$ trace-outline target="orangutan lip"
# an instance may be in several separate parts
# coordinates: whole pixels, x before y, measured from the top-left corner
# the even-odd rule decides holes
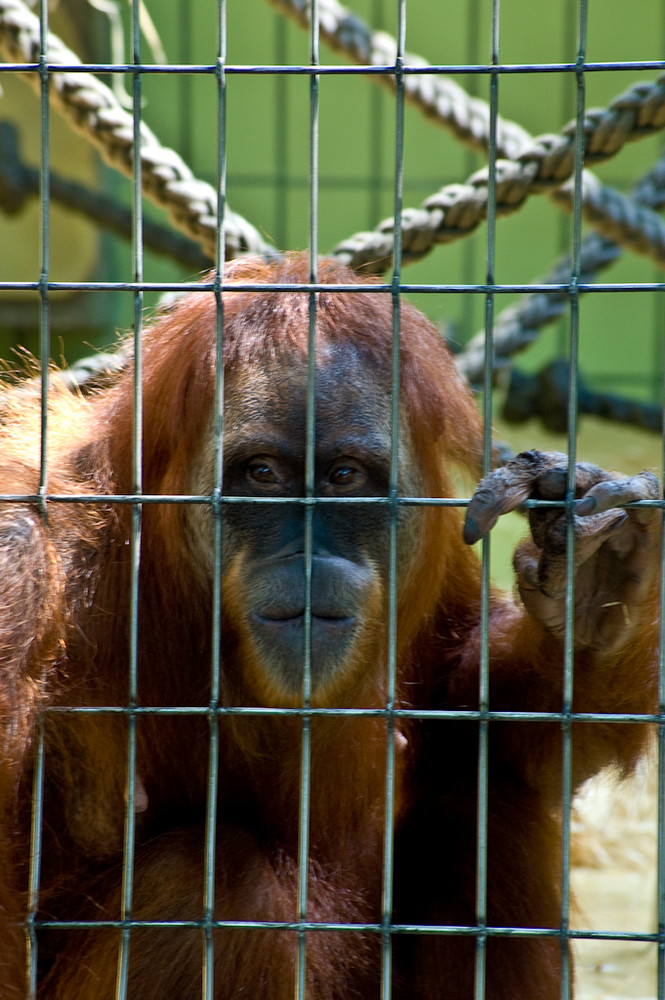
[[[255,612],[252,617],[260,625],[266,625],[271,627],[302,626],[304,627],[305,617],[303,613],[288,617],[278,617],[265,615]],[[356,619],[352,616],[324,616],[311,613],[311,620],[313,625],[319,623],[324,626],[331,627],[347,627],[352,624]]]

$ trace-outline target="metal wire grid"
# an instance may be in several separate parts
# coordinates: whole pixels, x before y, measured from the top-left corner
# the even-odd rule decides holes
[[[574,931],[569,924],[571,769],[571,723],[642,722],[646,717],[572,712],[574,566],[569,559],[567,585],[564,700],[560,713],[498,713],[490,710],[487,630],[490,557],[490,540],[483,542],[483,627],[478,711],[411,712],[395,708],[396,560],[397,509],[403,504],[458,505],[459,500],[399,497],[397,475],[400,296],[406,290],[453,293],[468,292],[485,296],[485,385],[491,385],[493,317],[496,294],[535,286],[497,285],[495,277],[494,175],[490,173],[486,281],[483,285],[409,285],[403,282],[400,253],[404,147],[404,44],[408,0],[398,0],[398,53],[395,65],[395,163],[394,168],[395,264],[392,282],[378,288],[393,298],[393,362],[392,455],[389,498],[350,502],[388,503],[391,511],[390,533],[389,696],[383,712],[310,708],[310,660],[312,517],[315,505],[327,502],[314,496],[314,357],[317,272],[319,76],[325,73],[387,71],[320,66],[318,43],[318,3],[312,0],[309,66],[245,67],[242,72],[301,73],[310,77],[310,283],[302,288],[310,292],[310,360],[308,377],[305,510],[307,579],[304,700],[302,709],[230,708],[220,704],[220,611],[223,510],[228,503],[278,502],[224,496],[222,476],[222,426],[224,391],[221,364],[217,370],[215,484],[212,496],[185,495],[151,496],[142,493],[141,411],[142,407],[141,338],[144,291],[149,288],[179,288],[195,286],[147,284],[143,278],[142,217],[140,157],[134,156],[133,211],[133,279],[131,283],[96,282],[78,283],[49,282],[49,234],[49,70],[44,41],[38,70],[41,83],[41,263],[39,283],[20,283],[21,288],[37,287],[40,295],[41,357],[50,358],[49,295],[56,288],[113,288],[131,292],[134,300],[135,384],[134,482],[132,495],[110,497],[64,497],[49,493],[47,439],[49,380],[47,363],[42,365],[41,469],[38,497],[3,497],[7,501],[31,499],[45,510],[48,502],[108,502],[132,504],[131,626],[128,659],[130,698],[126,708],[46,709],[52,712],[119,712],[128,719],[128,762],[121,919],[104,925],[122,929],[116,993],[117,1000],[127,997],[131,930],[137,926],[165,926],[158,922],[138,922],[131,917],[134,861],[135,731],[137,717],[143,714],[206,715],[210,729],[208,796],[206,815],[204,911],[200,921],[177,921],[170,926],[195,927],[202,931],[203,996],[210,1000],[216,995],[211,934],[218,927],[288,928],[298,934],[299,942],[295,997],[306,1000],[307,930],[363,931],[381,935],[383,952],[381,998],[391,998],[391,942],[394,934],[413,933],[470,935],[476,938],[476,1000],[485,996],[484,964],[486,940],[493,935],[556,936],[561,941],[562,967],[561,997],[570,996],[569,941],[582,937],[653,942],[658,944],[658,1000],[665,998],[665,674],[661,668],[658,714],[647,718],[658,730],[658,932],[649,934]],[[393,779],[395,722],[402,717],[476,720],[479,724],[477,920],[476,926],[399,926],[392,923]],[[296,715],[302,719],[302,772],[299,857],[299,917],[296,923],[214,921],[215,843],[219,724],[229,714]],[[307,920],[308,814],[310,787],[310,720],[317,715],[343,714],[384,715],[388,721],[382,924],[376,925],[317,924]],[[505,721],[559,721],[564,735],[563,902],[559,929],[488,927],[486,912],[487,814],[487,743],[489,724]],[[204,708],[140,708],[137,695],[138,589],[143,505],[153,503],[207,503],[213,508],[215,528],[215,571],[211,626],[213,639],[210,703]],[[662,290],[661,283],[582,286],[579,280],[580,210],[586,72],[594,68],[586,62],[587,0],[577,0],[578,56],[574,69],[577,91],[577,145],[568,340],[570,363],[569,424],[570,488],[572,496],[577,429],[577,359],[579,344],[579,298],[581,291]],[[29,946],[29,997],[37,997],[37,931],[55,927],[77,929],[100,925],[75,921],[50,922],[38,919],[43,777],[47,764],[41,726],[36,737],[29,897],[26,930]],[[217,93],[219,218],[216,261],[223,261],[226,184],[226,2],[218,0]],[[491,133],[489,151],[490,166],[496,162],[496,125],[501,75],[505,72],[532,72],[533,66],[501,67],[499,45],[499,0],[493,0],[490,63],[454,68],[458,72],[490,74]],[[141,62],[138,4],[132,6],[132,65],[111,67],[113,71],[131,73],[133,89],[134,145],[140,147],[142,73],[156,71]],[[218,276],[210,286],[195,285],[197,290],[213,289],[217,299],[217,354],[220,358],[224,332],[222,281]],[[486,468],[490,465],[492,398],[489,391],[484,396]],[[48,0],[39,0],[42,41],[48,32]],[[194,72],[198,67],[172,67],[169,72]],[[572,515],[568,523],[569,553],[573,544]],[[623,71],[630,64],[618,63],[613,68]]]

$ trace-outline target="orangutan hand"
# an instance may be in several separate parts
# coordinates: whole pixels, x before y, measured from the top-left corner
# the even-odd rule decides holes
[[[574,646],[612,652],[626,645],[647,614],[652,616],[660,563],[659,528],[662,514],[659,508],[651,505],[625,509],[626,504],[660,499],[659,480],[647,471],[633,477],[622,477],[586,463],[576,464],[575,495],[572,505],[574,552]],[[518,545],[513,559],[520,595],[528,612],[554,634],[562,638],[565,631],[565,601],[567,566],[567,515],[565,506],[545,506],[529,508],[531,537]],[[464,539],[471,545],[485,535],[503,513],[514,510],[526,500],[566,501],[568,460],[564,454],[529,451],[482,479],[469,504],[464,529]]]

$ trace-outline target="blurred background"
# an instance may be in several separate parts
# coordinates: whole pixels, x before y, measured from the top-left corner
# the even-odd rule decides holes
[[[281,250],[307,247],[309,228],[309,78],[248,73],[227,76],[227,182],[229,203]],[[319,248],[324,254],[344,238],[392,214],[395,129],[394,95],[368,77],[335,75],[320,78]],[[583,301],[580,370],[591,387],[659,403],[661,394],[663,308],[660,294],[629,291],[589,295]],[[217,90],[214,74],[185,72],[142,75],[143,118],[163,144],[175,148],[199,178],[215,183],[217,167]],[[435,64],[486,64],[490,58],[491,0],[420,0],[407,4],[407,49]],[[544,197],[531,197],[520,211],[497,222],[496,281],[526,283],[543,277],[561,252],[570,248],[572,219]],[[96,217],[79,217],[54,198],[52,203],[50,277],[54,281],[126,281],[132,277],[130,242],[101,227]],[[577,0],[560,0],[537,9],[522,0],[503,0],[500,10],[499,60],[504,64],[575,63],[579,16]],[[162,0],[146,4],[141,54],[144,63],[211,66],[217,58],[217,0]],[[413,107],[406,105],[404,207],[415,207],[445,184],[465,181],[485,160]],[[607,0],[589,9],[587,60],[610,63],[662,59],[665,52],[665,8],[660,0],[640,0],[636,5]],[[228,63],[250,66],[309,63],[308,34],[262,0],[231,0],[227,5]],[[50,27],[86,62],[132,61],[126,0],[61,0],[50,5]],[[558,131],[575,115],[576,89],[573,72],[531,72],[501,76],[498,111],[535,135]],[[87,350],[86,343],[104,346],[132,322],[132,295],[115,291],[53,295],[52,306],[54,344],[61,339],[68,362]],[[57,176],[111,196],[121,205],[131,205],[131,182],[104,164],[96,151],[54,112],[51,117],[51,171]],[[0,282],[37,280],[39,276],[39,206],[36,194],[0,198]],[[1,72],[0,124],[13,127],[2,132],[1,162],[5,174],[13,157],[35,169],[40,160],[40,108],[34,92],[17,73]],[[472,236],[440,247],[404,272],[406,282],[483,283],[486,271],[486,230],[481,226]],[[411,297],[461,346],[484,324],[483,295],[427,295]],[[35,296],[2,290],[0,301],[0,355],[6,357],[16,342],[33,349],[37,317]],[[662,135],[627,145],[617,157],[593,169],[600,179],[626,193],[660,156]],[[602,107],[640,79],[655,80],[655,69],[613,68],[586,74],[586,107]],[[566,318],[519,358],[519,367],[533,372],[566,351]],[[145,250],[145,281],[180,281],[198,273],[195,265]],[[661,280],[663,275],[644,258],[626,253],[603,278],[618,284]],[[397,4],[386,0],[355,0],[352,10],[373,28],[396,34]],[[469,92],[489,100],[489,76],[458,73],[452,77]],[[131,100],[131,76],[106,74],[101,77]],[[322,63],[348,65],[344,58],[321,43]],[[169,225],[163,213],[145,201],[146,218]],[[511,300],[501,295],[497,312]]]

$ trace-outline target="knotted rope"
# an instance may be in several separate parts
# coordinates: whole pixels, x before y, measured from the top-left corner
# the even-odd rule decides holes
[[[542,281],[543,284],[565,286],[558,290],[528,293],[517,303],[506,308],[495,319],[493,334],[494,370],[505,368],[511,357],[527,348],[538,336],[542,327],[559,319],[568,307],[570,301],[569,286],[572,264],[570,256],[564,255]],[[585,237],[581,244],[579,281],[583,284],[592,281],[597,272],[613,263],[621,254],[621,248],[612,240],[592,231]],[[629,199],[622,199],[635,207],[635,211],[661,208],[665,203],[665,156],[636,185]],[[472,384],[480,384],[484,376],[485,331],[481,330],[471,339],[456,360],[459,369]],[[648,215],[662,225],[660,218],[650,211]]]
[[[433,73],[409,74],[404,77],[405,96],[428,116],[444,124],[462,141],[475,148],[486,150],[489,144],[490,112],[488,104],[481,99],[473,97],[448,77]],[[387,32],[371,30],[361,19],[334,0],[319,0],[319,21],[321,37],[335,50],[341,52],[358,65],[391,67],[395,65],[397,54],[397,42]],[[517,123],[499,117],[496,123],[496,143],[499,154],[508,158],[516,157],[531,141],[531,135]],[[311,0],[268,0],[271,4],[283,13],[290,16],[304,28],[309,28]],[[427,61],[409,52],[404,61],[407,67],[431,68]],[[395,84],[394,74],[386,73],[374,78],[393,89]]]
[[[211,185],[198,179],[175,151],[163,146],[147,125],[140,123],[140,153],[143,192],[155,203],[167,210],[174,225],[198,241],[212,262],[215,258],[218,223],[217,210],[217,193]],[[62,71],[49,73],[49,90],[51,99],[66,118],[100,149],[107,162],[126,175],[132,176],[134,131],[132,115],[122,107],[111,90],[92,74],[80,71],[72,72]],[[40,64],[41,31],[39,19],[19,0],[0,0],[0,50],[8,60],[21,64]],[[224,217],[226,259],[248,252],[258,254],[275,252],[252,225],[236,213],[226,210]],[[48,33],[46,56],[49,67],[82,65],[80,60],[54,33]],[[40,75],[34,71],[25,73],[34,87],[40,88]]]
[[[464,184],[449,184],[427,199],[420,208],[404,210],[401,217],[402,259],[406,263],[423,258],[435,245],[451,242],[469,234],[486,218],[489,193],[490,167],[475,172]],[[547,134],[537,137],[515,160],[497,160],[495,171],[496,213],[501,216],[517,211],[532,194],[551,193],[557,202],[570,208],[572,200],[569,188],[560,189],[574,172],[576,124],[573,120],[559,135]],[[608,109],[588,111],[583,120],[585,163],[598,163],[613,157],[626,143],[652,134],[665,126],[665,74],[653,83],[636,85],[611,103]],[[585,174],[582,192],[582,211],[590,223],[637,252],[645,253],[662,267],[665,262],[665,230],[657,217],[607,189]],[[390,218],[378,225],[374,231],[358,233],[337,245],[332,254],[352,267],[380,274],[391,265],[395,222]]]
[[[559,135],[546,134],[535,139],[517,123],[499,118],[496,124],[497,153],[505,158],[496,164],[497,214],[507,214],[518,209],[532,193],[548,192],[559,206],[569,209],[573,203],[569,188],[559,189],[574,171],[576,121],[566,126]],[[486,218],[489,177],[488,167],[473,174],[465,184],[450,184],[426,200],[419,209],[407,209],[402,215],[402,259],[405,264],[422,258],[438,243],[447,243],[471,233]],[[609,159],[629,142],[665,127],[665,74],[656,83],[638,83],[612,102],[608,110],[589,110],[584,118],[586,165]],[[405,96],[428,115],[474,148],[485,150],[489,147],[490,107],[444,76],[425,73],[407,73],[404,77]],[[662,267],[665,262],[665,229],[661,221],[585,173],[581,208],[587,219],[598,231],[655,260]],[[374,31],[335,0],[319,0],[320,35],[333,47],[358,64],[389,67],[395,64],[398,43],[386,32]],[[357,233],[337,245],[332,254],[352,267],[379,274],[391,267],[394,221],[388,218],[373,231]],[[304,27],[309,27],[311,0],[268,0]],[[431,67],[424,59],[406,53],[405,67],[425,70]],[[394,76],[384,73],[375,78],[394,87]]]

